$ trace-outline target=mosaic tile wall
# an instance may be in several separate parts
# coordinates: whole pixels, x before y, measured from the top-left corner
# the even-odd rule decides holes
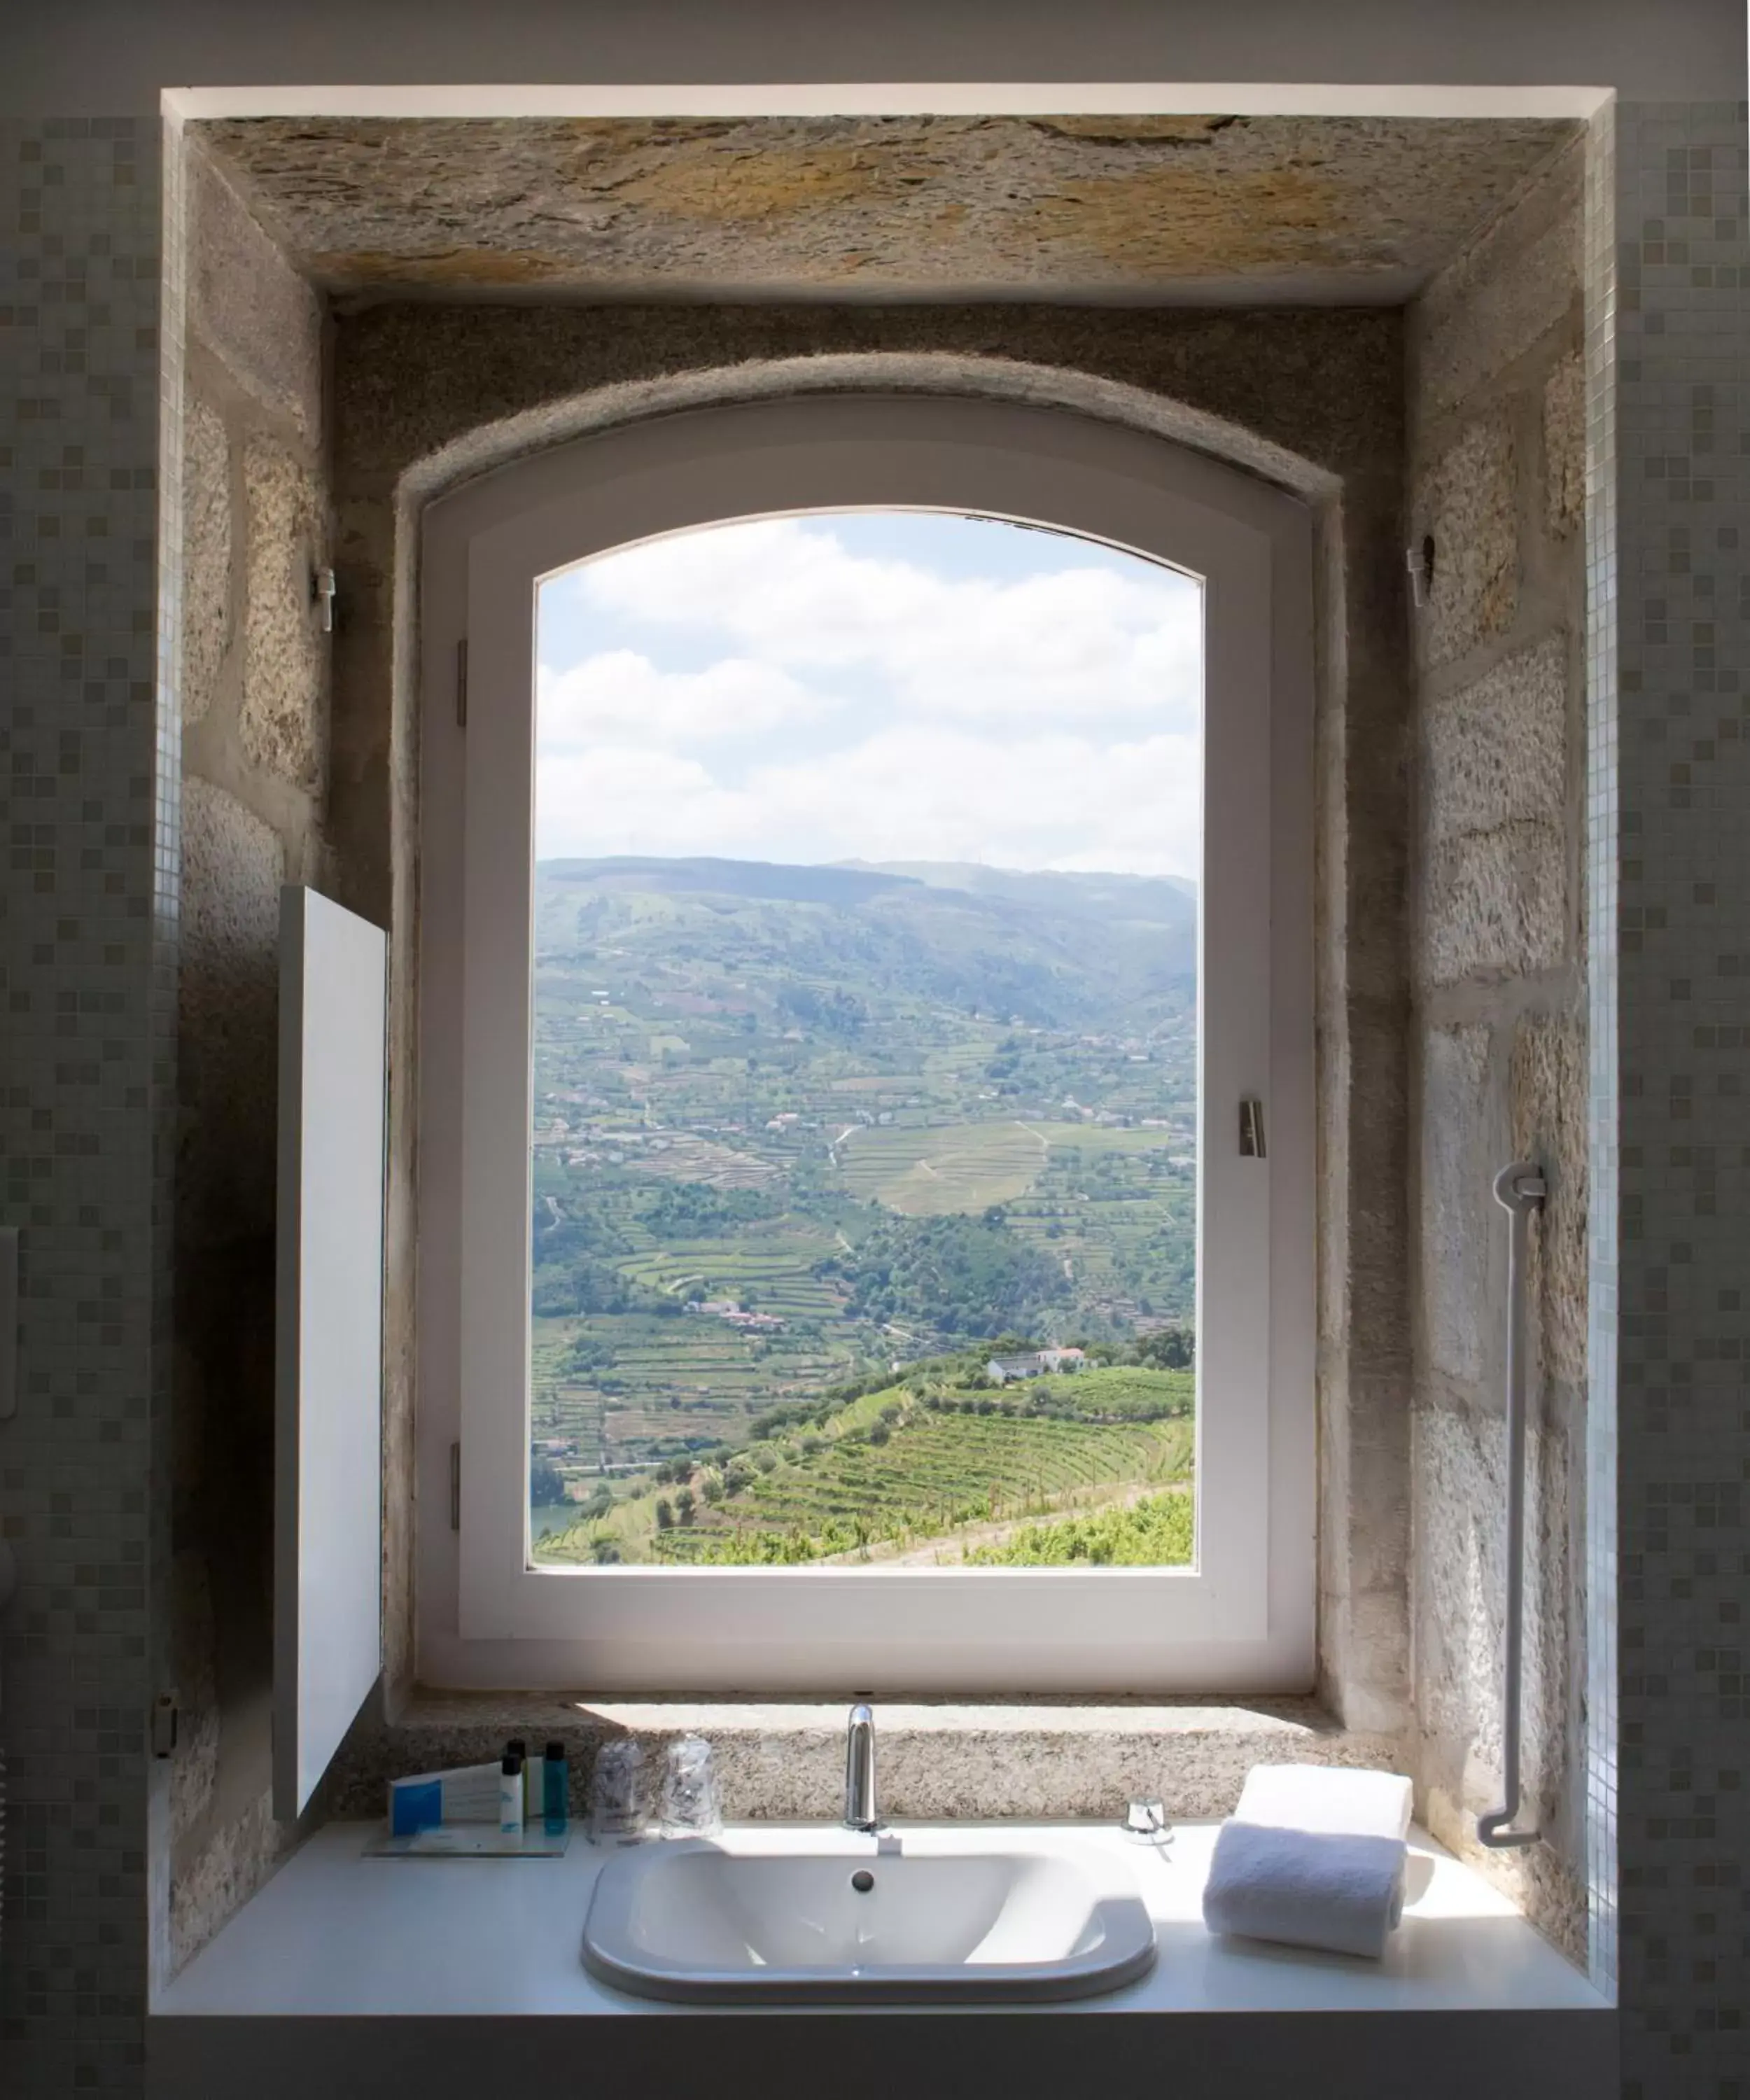
[[[8,1766],[3,1912],[0,1930],[0,2090],[14,2096],[139,2091],[144,1995],[148,1524],[153,1421],[155,1189],[164,1162],[153,1110],[166,1100],[174,810],[160,805],[156,604],[160,201],[156,125],[99,119],[0,124],[0,824],[7,859],[0,893],[0,1218],[24,1228],[20,1411],[0,1427],[0,1523],[17,1553],[21,1589],[0,1631],[0,1719]]]
[[[1750,2017],[1743,1992],[1750,1899],[1750,1701],[1744,1617],[1750,1563],[1750,1284],[1744,1231],[1750,1206],[1750,277],[1743,104],[1619,106],[1616,117],[1619,570],[1617,802],[1594,809],[1618,827],[1619,1241],[1617,1253],[1620,1970],[1627,2100],[1735,2100],[1750,2089]]]

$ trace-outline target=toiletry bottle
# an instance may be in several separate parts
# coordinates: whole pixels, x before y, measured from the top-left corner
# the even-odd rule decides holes
[[[528,1785],[528,1752],[526,1738],[514,1737],[506,1740],[502,1755],[517,1758],[523,1776],[524,1787],[524,1817],[527,1823],[529,1807]]]
[[[541,1765],[543,1797],[541,1804],[544,1829],[548,1836],[562,1836],[567,1826],[569,1803],[568,1770],[564,1743],[554,1740],[546,1744]]]
[[[522,1758],[508,1751],[500,1764],[499,1828],[502,1835],[521,1835],[524,1828],[523,1807],[524,1779]]]

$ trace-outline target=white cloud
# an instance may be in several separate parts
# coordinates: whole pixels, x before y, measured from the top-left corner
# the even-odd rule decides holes
[[[943,576],[906,562],[853,554],[823,521],[784,518],[682,534],[624,550],[579,569],[566,586],[584,608],[663,625],[717,631],[764,667],[866,670],[880,674],[897,710],[939,720],[981,719],[1008,722],[1088,714],[1148,717],[1163,728],[1193,729],[1201,701],[1201,592],[1185,577],[1139,562],[1134,576],[1079,567],[1008,581]]]
[[[592,656],[562,671],[543,663],[537,672],[538,735],[542,752],[571,751],[616,734],[634,734],[642,739],[674,746],[756,735],[817,717],[831,704],[804,687],[777,664],[731,656],[693,673],[664,671],[637,651],[619,650]]]
[[[591,858],[628,854],[661,855],[749,852],[753,814],[741,796],[720,787],[698,760],[635,746],[606,744],[568,754],[540,757],[536,764],[536,858]]]
[[[561,585],[582,614],[637,622],[637,643],[540,668],[536,849],[541,856],[714,854],[780,860],[963,859],[1012,867],[1196,875],[1199,850],[1200,592],[1186,580],[1138,562],[1133,576],[1109,568],[1053,567],[1044,542],[1037,574],[994,580],[939,574],[910,561],[853,555],[822,520],[777,519],[700,532],[626,550],[581,569]],[[663,631],[685,640],[688,661],[724,651],[699,670],[665,669]]]
[[[723,787],[698,760],[615,742],[540,760],[538,783],[540,857],[712,854],[796,861],[921,858],[972,860],[1000,867],[1078,868],[1196,876],[1199,814],[1197,739],[1178,734],[1105,744],[1060,733],[991,741],[954,728],[912,723],[882,730],[852,748],[816,758],[753,767],[740,788]]]

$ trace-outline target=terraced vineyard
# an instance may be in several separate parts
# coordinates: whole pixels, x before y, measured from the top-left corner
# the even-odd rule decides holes
[[[1053,1524],[1025,1524],[1003,1544],[973,1546],[965,1555],[966,1564],[983,1566],[1046,1566],[1094,1565],[1158,1566],[1185,1564],[1192,1557],[1192,1506],[1185,1494],[1160,1494]]]
[[[1182,885],[1132,877],[1003,875],[985,868],[782,868],[737,862],[546,863],[538,871],[531,1443],[544,1561],[949,1560],[1009,1547],[1024,1523],[1052,1526],[1166,1490],[1185,1507],[1192,1436],[1188,1363],[1196,1241],[1195,906]],[[985,1365],[991,1352],[1071,1343],[1100,1368],[994,1392]],[[759,1433],[774,1409],[796,1415],[789,1430]]]
[[[955,1370],[880,1388],[804,1425],[779,1424],[717,1464],[669,1467],[670,1478],[540,1546],[543,1563],[650,1560],[684,1564],[792,1564],[844,1559],[901,1564],[954,1564],[985,1547],[1153,1489],[1188,1483],[1192,1455],[1192,1380],[1189,1373],[1117,1367],[1034,1383],[1025,1398],[999,1401],[957,1383]]]
[[[1046,1136],[1016,1122],[987,1121],[952,1124],[943,1127],[852,1128],[834,1145],[833,1158],[844,1186],[854,1195],[910,1215],[932,1216],[981,1210],[1025,1194],[1043,1170],[1050,1149]]]

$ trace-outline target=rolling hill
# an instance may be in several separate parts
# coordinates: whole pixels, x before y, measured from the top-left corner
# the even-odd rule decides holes
[[[807,867],[699,858],[552,861],[537,867],[537,952],[549,964],[627,941],[654,957],[716,955],[735,975],[747,969],[832,986],[866,1004],[910,997],[1042,1026],[1099,1031],[1144,1029],[1166,1004],[1182,1001],[1196,971],[1197,904],[1188,886],[1171,880],[1105,875],[1029,874],[951,865]]]

